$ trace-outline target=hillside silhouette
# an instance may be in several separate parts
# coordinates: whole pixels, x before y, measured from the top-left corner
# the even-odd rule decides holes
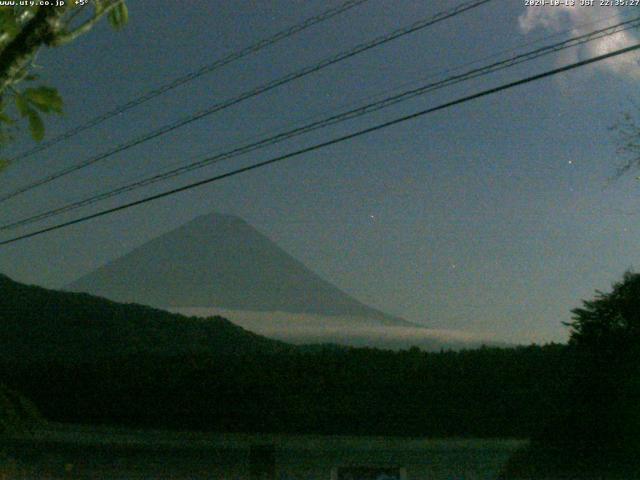
[[[206,318],[187,317],[136,304],[122,304],[86,294],[55,291],[21,284],[0,274],[0,323],[3,333],[0,337],[0,359],[21,359],[25,361],[54,360],[66,362],[138,354],[174,355],[179,354],[243,354],[260,352],[273,353],[292,348],[283,343],[265,338],[247,331],[220,317]]]

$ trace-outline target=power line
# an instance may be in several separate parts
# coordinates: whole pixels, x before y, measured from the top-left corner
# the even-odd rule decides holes
[[[245,154],[315,130],[356,118],[441,88],[486,75],[569,48],[622,32],[640,26],[640,17],[636,17],[620,23],[527,52],[435,82],[420,86],[366,105],[337,114],[260,140],[171,170],[148,177],[100,194],[96,195],[1,226],[0,230],[9,230],[68,212],[128,192],[231,158]]]
[[[395,104],[437,89],[491,73],[568,48],[573,47],[626,30],[639,26],[640,17],[627,21],[561,42],[547,46],[458,75],[446,79],[439,82],[428,84],[343,113],[329,117],[259,141],[171,170],[89,198],[85,199],[5,225],[1,226],[0,230],[7,230],[48,218],[127,192],[227,159],[253,151],[305,133],[366,114]]]
[[[123,113],[163,94],[236,61],[294,35],[310,27],[334,17],[370,0],[349,0],[336,7],[332,8],[274,34],[240,50],[226,56],[185,75],[178,77],[171,81],[107,112],[95,117],[32,148],[11,158],[11,162],[18,161],[43,151],[62,141],[66,140],[86,130],[96,126],[113,117]]]
[[[371,49],[440,22],[487,3],[494,0],[475,0],[461,4],[454,8],[436,14],[416,22],[407,27],[401,28],[333,56],[250,90],[219,104],[215,104],[203,110],[115,147],[108,151],[49,175],[17,189],[11,192],[0,196],[0,202],[8,200],[18,195],[94,164],[111,156],[168,133],[200,119],[276,88],[292,81],[296,80]]]
[[[498,57],[502,54],[514,52],[522,48],[533,45],[574,32],[586,27],[600,23],[613,18],[618,18],[619,14],[617,14],[601,17],[593,21],[578,24],[562,31],[539,37],[534,40],[519,44],[515,46],[500,50],[474,60],[465,62],[445,69],[439,72],[430,74],[410,81],[404,82],[390,89],[384,90],[379,93],[368,95],[343,105],[344,108],[351,108],[359,104],[359,102],[379,99],[384,98],[391,93],[395,93],[400,91],[409,86],[418,84],[419,81],[423,81],[461,70],[484,61],[494,59]],[[259,135],[253,135],[247,138],[246,141],[253,141],[261,138],[265,135],[277,135],[278,128],[273,128],[263,134]],[[321,113],[312,116],[308,119],[314,121],[323,117],[330,110],[326,110]],[[171,162],[168,166],[173,168],[184,163],[184,160]],[[146,177],[147,172],[130,180],[137,181]],[[241,142],[236,142],[234,148]],[[294,125],[289,121],[288,126]],[[194,160],[200,156],[189,159]]]
[[[219,175],[128,203],[69,221],[35,231],[6,240],[0,241],[0,245],[5,245],[80,223],[172,195],[242,173],[260,168],[291,158],[371,133],[448,108],[528,83],[552,76],[640,49],[640,43],[605,54],[550,70],[531,76],[495,87],[436,106],[394,119],[386,122],[301,149]]]

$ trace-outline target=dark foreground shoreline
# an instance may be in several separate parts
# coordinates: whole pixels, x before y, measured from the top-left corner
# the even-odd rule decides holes
[[[400,465],[407,468],[407,479],[447,479],[454,478],[495,479],[508,458],[527,442],[516,440],[490,439],[411,439],[395,437],[360,437],[338,436],[222,434],[116,429],[61,425],[48,430],[6,438],[0,442],[0,448],[11,460],[0,468],[0,474],[5,473],[10,479],[102,479],[109,480],[118,478],[147,479],[251,479],[249,452],[253,445],[273,445],[275,449],[276,479],[327,480],[333,467],[349,465]]]

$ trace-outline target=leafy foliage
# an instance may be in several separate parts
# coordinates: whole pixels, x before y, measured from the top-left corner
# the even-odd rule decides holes
[[[45,86],[41,86],[36,88],[27,88],[21,93],[15,92],[14,96],[17,109],[21,117],[28,119],[30,131],[33,138],[37,141],[41,141],[44,136],[44,123],[41,117],[40,113],[50,114],[51,113],[62,114],[62,100],[57,90]]]
[[[16,4],[25,3],[25,5],[13,5],[14,6],[4,5],[0,6],[0,45],[4,46],[19,35],[25,25],[31,20],[38,10],[38,8],[34,5],[26,5],[29,2],[15,2]]]
[[[606,347],[616,349],[620,347],[631,348],[640,346],[640,274],[625,272],[622,281],[615,283],[610,293],[596,292],[595,300],[583,301],[583,307],[572,310],[574,315],[573,321],[567,324],[571,329],[571,342],[582,348],[601,350]]]
[[[109,12],[108,19],[111,25],[116,29],[121,29],[127,24],[128,20],[128,10],[126,5],[124,2],[120,2]]]
[[[44,45],[51,47],[59,46],[74,40],[91,29],[102,16],[106,15],[111,25],[119,30],[128,22],[128,10],[123,0],[94,0],[90,3],[94,11],[79,24],[74,24],[74,19],[88,3],[84,2],[81,6],[75,5],[79,2],[66,2],[64,6],[53,7],[49,6],[0,6],[0,97],[0,150],[15,138],[15,134],[22,122],[26,121],[32,138],[39,143],[45,136],[45,126],[43,115],[62,114],[63,108],[62,98],[55,88],[43,85],[20,90],[19,86],[24,82],[33,82],[39,77],[29,72],[33,69],[33,61],[39,48]],[[17,111],[13,112],[9,109],[9,102],[3,101],[8,97],[12,97]],[[8,160],[0,157],[0,171],[8,165]]]

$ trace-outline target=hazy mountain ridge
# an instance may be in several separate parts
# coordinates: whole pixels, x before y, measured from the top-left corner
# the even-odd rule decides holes
[[[67,286],[67,290],[87,292],[117,301],[141,303],[161,308],[170,307],[212,307],[257,311],[278,311],[307,314],[354,316],[374,320],[380,324],[414,326],[409,322],[372,308],[353,298],[313,272],[243,220],[232,215],[210,214],[198,217],[190,222],[156,238],[84,276]]]
[[[221,317],[203,318],[188,317],[136,304],[122,304],[87,294],[56,291],[22,284],[0,274],[0,359],[41,360],[45,359],[68,360],[89,360],[97,358],[135,354],[225,354],[272,353],[291,350],[290,346],[249,332]]]

